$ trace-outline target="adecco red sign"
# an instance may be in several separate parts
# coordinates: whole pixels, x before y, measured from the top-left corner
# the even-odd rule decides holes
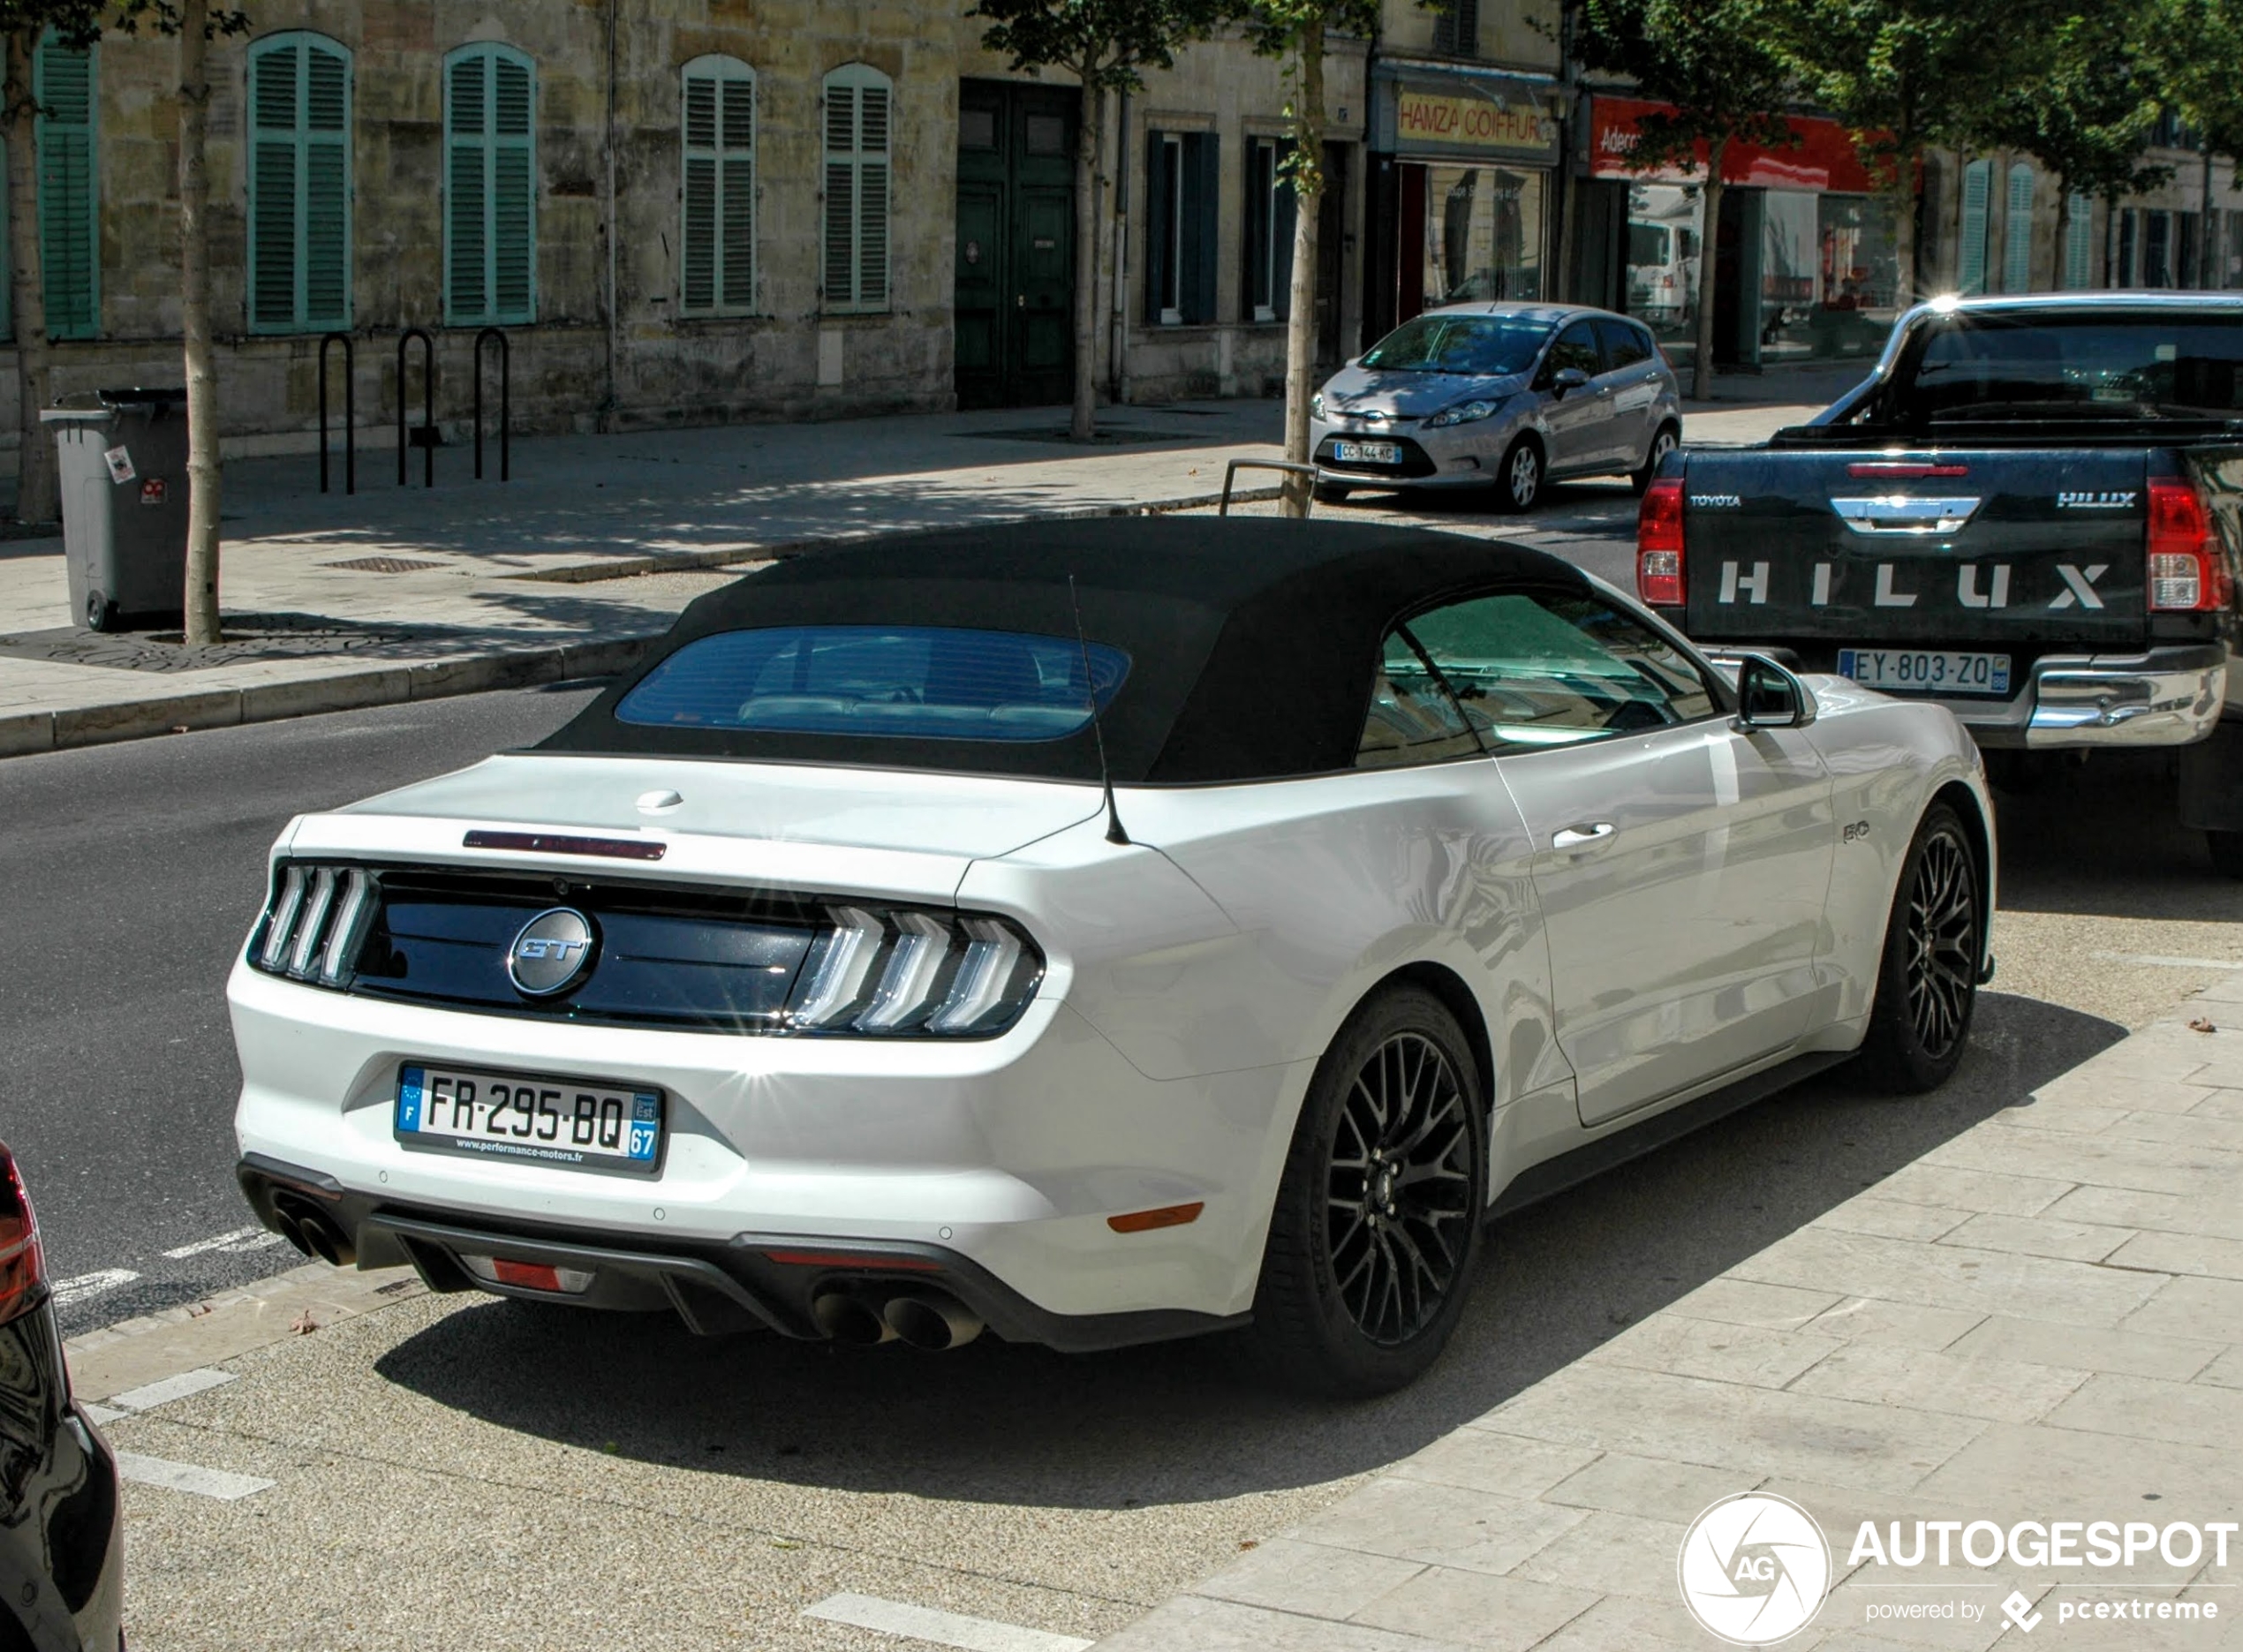
[[[1777,149],[1733,143],[1724,155],[1724,182],[1766,187],[1867,193],[1879,187],[1862,163],[1847,131],[1834,121],[1796,116],[1787,122],[1799,141],[1794,147]],[[1691,176],[1678,167],[1663,167],[1646,173],[1631,172],[1626,162],[1638,140],[1637,122],[1645,116],[1669,107],[1651,101],[1600,95],[1593,98],[1591,114],[1591,165],[1594,175],[1608,177],[1643,177],[1680,182]],[[1700,145],[1698,176],[1703,177],[1705,147]]]

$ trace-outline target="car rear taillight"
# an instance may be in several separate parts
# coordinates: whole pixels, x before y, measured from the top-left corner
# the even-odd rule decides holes
[[[1681,607],[1685,600],[1683,524],[1684,492],[1680,478],[1654,479],[1643,494],[1639,511],[1637,583],[1640,598],[1649,604],[1660,607]]]
[[[2147,580],[2149,608],[2155,612],[2220,610],[2229,605],[2231,585],[2225,562],[2201,494],[2193,484],[2179,478],[2152,478],[2148,484]]]
[[[45,1281],[36,1218],[15,1160],[4,1145],[0,1145],[0,1324],[17,1318],[35,1304]]]
[[[791,1030],[878,1036],[987,1036],[1002,1030],[1020,1017],[1043,978],[1044,959],[1026,934],[1003,918],[838,905],[827,909],[828,927],[812,947],[788,1006]]]

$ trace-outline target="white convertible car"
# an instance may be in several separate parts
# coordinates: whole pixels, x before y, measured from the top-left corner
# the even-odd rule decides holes
[[[1131,519],[969,532],[794,560],[699,600],[646,663],[542,745],[289,826],[274,849],[269,900],[229,984],[241,1064],[240,1180],[260,1217],[311,1254],[368,1268],[410,1263],[432,1287],[679,1314],[691,1327],[948,1347],[981,1331],[1079,1351],[1242,1326],[1283,1373],[1330,1392],[1369,1393],[1405,1383],[1435,1358],[1461,1311],[1487,1219],[1856,1053],[1896,1090],[1928,1090],[1954,1070],[1990,961],[1993,819],[1973,744],[1948,713],[1748,657],[1718,668],[1618,593],[1535,550],[1416,529]]]

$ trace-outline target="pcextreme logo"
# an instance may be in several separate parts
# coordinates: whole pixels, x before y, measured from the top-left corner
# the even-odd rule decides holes
[[[1678,1559],[1678,1580],[1686,1606],[1703,1627],[1724,1641],[1741,1646],[1772,1645],[1793,1636],[1814,1618],[1828,1591],[1832,1566],[1828,1544],[1818,1525],[1801,1507],[1780,1497],[1744,1492],[1717,1502],[1697,1515],[1684,1536]]]

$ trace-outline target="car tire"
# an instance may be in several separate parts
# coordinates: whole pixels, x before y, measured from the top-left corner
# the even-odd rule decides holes
[[[1680,433],[1678,425],[1669,422],[1662,424],[1651,439],[1643,467],[1631,473],[1630,479],[1634,492],[1639,496],[1646,493],[1666,457],[1680,447]]]
[[[2231,879],[2243,879],[2243,832],[2209,830],[2205,835],[2211,864],[2215,872]]]
[[[1496,490],[1499,507],[1507,514],[1525,514],[1532,510],[1540,499],[1546,476],[1545,459],[1540,442],[1531,435],[1522,435],[1515,439],[1506,450],[1496,474]]]
[[[1433,994],[1400,984],[1374,994],[1350,1016],[1318,1066],[1296,1124],[1272,1218],[1248,1339],[1262,1370],[1288,1385],[1330,1398],[1368,1399],[1415,1381],[1439,1355],[1461,1316],[1479,1255],[1486,1201],[1486,1105],[1476,1061],[1454,1016]]]
[[[1955,808],[1940,802],[1925,811],[1904,858],[1884,935],[1877,991],[1862,1054],[1865,1068],[1877,1082],[1904,1093],[1925,1093],[1946,1082],[1961,1060],[1973,1017],[1982,946],[1983,904],[1980,894],[1980,872],[1969,836]]]

